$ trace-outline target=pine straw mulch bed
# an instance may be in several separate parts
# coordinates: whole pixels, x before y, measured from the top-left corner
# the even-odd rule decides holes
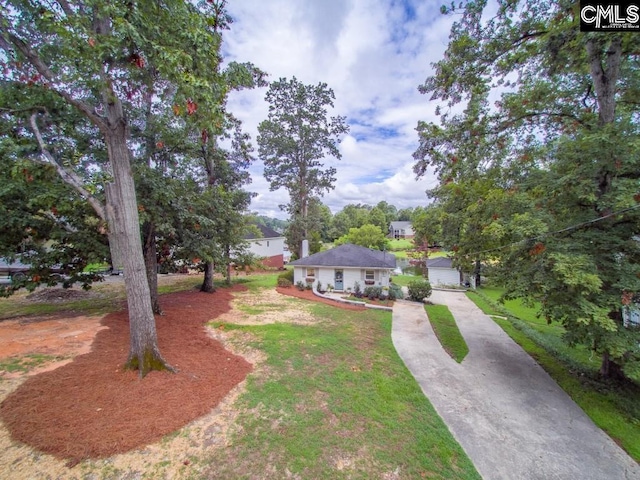
[[[141,380],[136,372],[124,371],[122,366],[128,354],[129,338],[128,316],[126,311],[108,314],[102,321],[107,328],[97,334],[90,353],[76,357],[71,364],[29,378],[0,404],[0,417],[15,439],[56,457],[68,460],[69,466],[87,458],[103,458],[152,443],[212,410],[253,369],[250,363],[224,349],[221,343],[207,335],[204,324],[229,310],[233,292],[246,289],[240,285],[211,294],[205,294],[195,291],[173,293],[160,297],[166,315],[156,317],[160,351],[168,362],[178,369],[178,373],[152,372]]]

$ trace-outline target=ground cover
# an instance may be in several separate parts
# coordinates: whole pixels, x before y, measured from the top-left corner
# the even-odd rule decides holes
[[[576,349],[569,347],[561,341],[562,326],[548,325],[535,316],[535,306],[529,307],[516,300],[507,302],[503,306],[494,302],[501,294],[500,289],[484,287],[477,292],[467,292],[468,297],[485,313],[491,316],[502,329],[542,366],[585,412],[591,419],[629,453],[636,461],[640,461],[640,387],[632,383],[600,380],[597,374],[597,358],[592,359],[584,349]]]
[[[437,337],[444,349],[456,362],[461,363],[469,351],[468,347],[457,325],[453,316],[446,305],[431,305],[425,304],[425,309],[431,325]]]
[[[203,298],[213,322],[204,331],[233,353],[218,359],[206,347],[207,358],[199,362],[206,369],[224,373],[230,359],[240,355],[253,364],[253,372],[216,407],[185,426],[155,441],[152,434],[159,422],[149,409],[138,416],[146,422],[139,429],[147,438],[145,444],[130,451],[100,459],[86,459],[73,466],[9,438],[5,429],[0,429],[0,478],[130,479],[233,478],[480,478],[396,354],[390,339],[390,313],[317,303],[318,298],[307,301],[274,292],[275,276],[253,275],[239,278],[247,289],[235,292],[227,312],[216,315],[225,288],[212,295],[191,291],[161,297],[166,306],[169,298],[182,298],[176,315],[169,303],[165,322],[176,326],[175,332],[160,331],[161,342],[176,338],[183,348],[204,344],[195,333],[182,330]],[[39,365],[29,366],[30,354],[23,352],[24,370],[20,378],[0,380],[0,400],[41,375],[26,377],[49,360],[45,357],[31,358]],[[106,416],[112,406],[91,399],[82,402],[88,409],[86,415]],[[85,380],[72,391],[75,395],[84,385],[89,391],[98,384],[97,380],[69,370],[56,370]],[[52,320],[48,319],[30,323],[29,317],[0,322],[0,329],[14,321],[26,329]],[[162,343],[161,350],[180,368],[192,372]],[[55,403],[58,394],[48,388],[42,390],[45,403]],[[149,392],[137,404],[146,410],[156,394]],[[190,398],[189,385],[177,389],[182,402]],[[164,412],[173,415],[183,406],[164,404]],[[104,329],[99,333],[93,350],[101,350]],[[118,361],[108,363],[107,369],[117,370]],[[76,357],[71,367],[92,354]],[[127,340],[115,342],[126,352]],[[51,332],[42,336],[43,344],[53,337]],[[292,295],[311,294],[287,288]],[[56,337],[69,335],[56,329]],[[73,406],[68,411],[84,414]],[[40,436],[46,436],[49,429],[43,429]],[[111,443],[118,446],[122,438]]]

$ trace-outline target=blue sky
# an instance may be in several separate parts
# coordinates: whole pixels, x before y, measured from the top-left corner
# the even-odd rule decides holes
[[[224,37],[224,55],[227,60],[250,61],[269,74],[269,80],[294,77],[306,84],[327,83],[335,92],[335,109],[329,114],[345,116],[351,130],[340,145],[342,160],[325,159],[326,164],[337,168],[336,188],[321,199],[335,213],[350,203],[365,203],[374,205],[383,199],[401,209],[427,204],[426,190],[437,183],[431,174],[416,182],[412,169],[412,154],[418,143],[416,128],[418,120],[435,121],[435,105],[416,89],[432,72],[431,63],[440,59],[446,47],[452,19],[439,13],[441,2],[428,0],[231,0],[227,8],[235,21]],[[250,133],[257,152],[257,125],[267,117],[268,106],[264,100],[266,88],[234,93],[229,98],[229,109],[243,121],[246,131]],[[252,168],[253,181],[249,188],[258,194],[250,206],[253,211],[273,217],[286,218],[277,205],[289,202],[286,189],[270,192],[262,172],[262,165],[259,160]]]

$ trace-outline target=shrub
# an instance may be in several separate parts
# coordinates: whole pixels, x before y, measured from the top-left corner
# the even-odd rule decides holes
[[[421,279],[423,280],[414,280],[410,281],[408,285],[408,289],[409,299],[414,301],[423,302],[425,298],[429,297],[432,292],[432,288],[430,284],[427,280]]]
[[[381,298],[382,294],[382,288],[378,286],[369,286],[364,288],[363,295],[371,300],[378,299],[376,298]]]
[[[389,287],[389,299],[391,300],[402,299],[404,298],[404,294],[400,285],[395,284],[391,284]]]
[[[286,278],[278,277],[277,282],[277,286],[280,287],[290,287],[292,286],[292,282]]]
[[[296,288],[301,291],[305,290],[306,287],[304,282],[300,281],[296,282]]]
[[[362,298],[363,294],[362,293],[361,287],[359,282],[355,282],[354,286],[353,295],[354,297],[358,298]]]
[[[322,289],[322,285],[320,281],[318,281],[316,287],[317,291],[322,293],[324,290]]]
[[[294,278],[294,273],[293,269],[289,269],[278,275],[278,279],[282,278],[287,280],[292,284],[293,284]]]

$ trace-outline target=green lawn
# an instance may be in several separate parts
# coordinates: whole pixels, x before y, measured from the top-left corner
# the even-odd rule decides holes
[[[389,242],[389,250],[394,252],[399,251],[408,250],[414,248],[414,243],[412,239],[391,239]]]
[[[600,428],[606,432],[636,460],[640,462],[640,387],[630,383],[609,382],[599,379],[597,372],[599,365],[599,358],[584,348],[571,348],[560,339],[564,330],[562,326],[557,324],[547,325],[546,320],[536,317],[536,305],[530,306],[525,305],[519,300],[508,301],[503,305],[495,303],[502,293],[501,289],[484,287],[477,292],[467,292],[468,297],[474,301],[478,307],[493,318],[503,329],[509,335],[542,366]]]
[[[267,471],[270,478],[357,479],[384,478],[406,478],[473,479],[480,478],[466,455],[452,436],[396,353],[390,338],[391,313],[378,311],[349,311],[330,306],[297,300],[308,309],[316,320],[305,326],[285,323],[253,326],[225,324],[225,331],[237,333],[243,345],[261,351],[266,357],[264,364],[248,377],[246,392],[236,401],[241,413],[236,422],[237,427],[228,447],[213,451],[207,461],[218,478],[262,478]]]
[[[505,290],[498,287],[482,287],[479,292],[485,296],[496,305],[502,308],[502,313],[507,313],[525,322],[527,326],[540,334],[552,347],[556,351],[578,363],[584,368],[596,372],[600,365],[599,358],[595,356],[584,346],[570,347],[561,340],[565,330],[561,324],[556,322],[548,323],[546,319],[538,316],[539,305],[535,303],[532,305],[527,305],[520,299],[509,300],[504,302],[504,304],[498,304],[498,300]]]
[[[444,349],[456,362],[461,363],[469,351],[468,347],[456,323],[454,318],[446,305],[425,305],[425,309],[433,329],[437,337]]]

